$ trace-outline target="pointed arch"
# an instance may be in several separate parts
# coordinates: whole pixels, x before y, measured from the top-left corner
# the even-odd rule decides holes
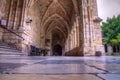
[[[74,7],[76,14],[79,14],[78,4],[78,0],[72,0]]]
[[[50,22],[54,20],[62,22],[66,27],[69,32],[70,30],[70,28],[68,22],[61,16],[57,14],[53,14],[52,16],[48,17],[48,19],[46,19],[43,23],[42,21],[43,25],[42,26],[44,31],[44,27],[46,27],[46,25]]]
[[[42,18],[42,22],[43,21],[45,20],[45,16],[46,16],[50,9],[51,8],[56,5],[59,6],[64,13],[66,17],[67,21],[68,19],[69,21],[68,14],[64,8],[59,2],[59,1],[56,3],[53,1],[48,7],[44,14]]]

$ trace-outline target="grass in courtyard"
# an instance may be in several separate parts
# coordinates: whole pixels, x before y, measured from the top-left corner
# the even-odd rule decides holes
[[[112,56],[120,57],[120,53],[119,54],[115,54]]]
[[[112,55],[106,55],[108,56],[119,57],[120,57],[120,53],[116,53]]]

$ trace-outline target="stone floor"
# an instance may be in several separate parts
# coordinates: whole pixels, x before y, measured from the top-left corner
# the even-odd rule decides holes
[[[11,57],[13,56],[9,57],[5,56],[4,57],[0,57],[0,80],[120,80],[120,58],[114,57]]]

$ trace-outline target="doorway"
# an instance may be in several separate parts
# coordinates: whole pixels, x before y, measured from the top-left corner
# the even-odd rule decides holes
[[[61,45],[58,44],[54,46],[53,49],[53,56],[62,56],[62,49]]]

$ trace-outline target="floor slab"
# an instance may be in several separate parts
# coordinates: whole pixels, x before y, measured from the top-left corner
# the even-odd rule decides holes
[[[98,74],[98,76],[106,80],[120,80],[120,74]]]
[[[89,80],[120,80],[120,62],[120,58],[118,57],[55,57],[57,56],[51,57],[26,57],[28,56],[20,57],[16,57],[12,56],[10,57],[4,56],[6,57],[0,57],[0,80],[36,80],[40,79],[41,80]]]
[[[29,75],[25,74],[24,75],[18,74],[12,74],[8,75],[6,74],[2,74],[4,75],[0,75],[0,80],[103,80],[101,79],[100,78],[93,75],[86,74],[76,75],[44,75],[30,74]]]

